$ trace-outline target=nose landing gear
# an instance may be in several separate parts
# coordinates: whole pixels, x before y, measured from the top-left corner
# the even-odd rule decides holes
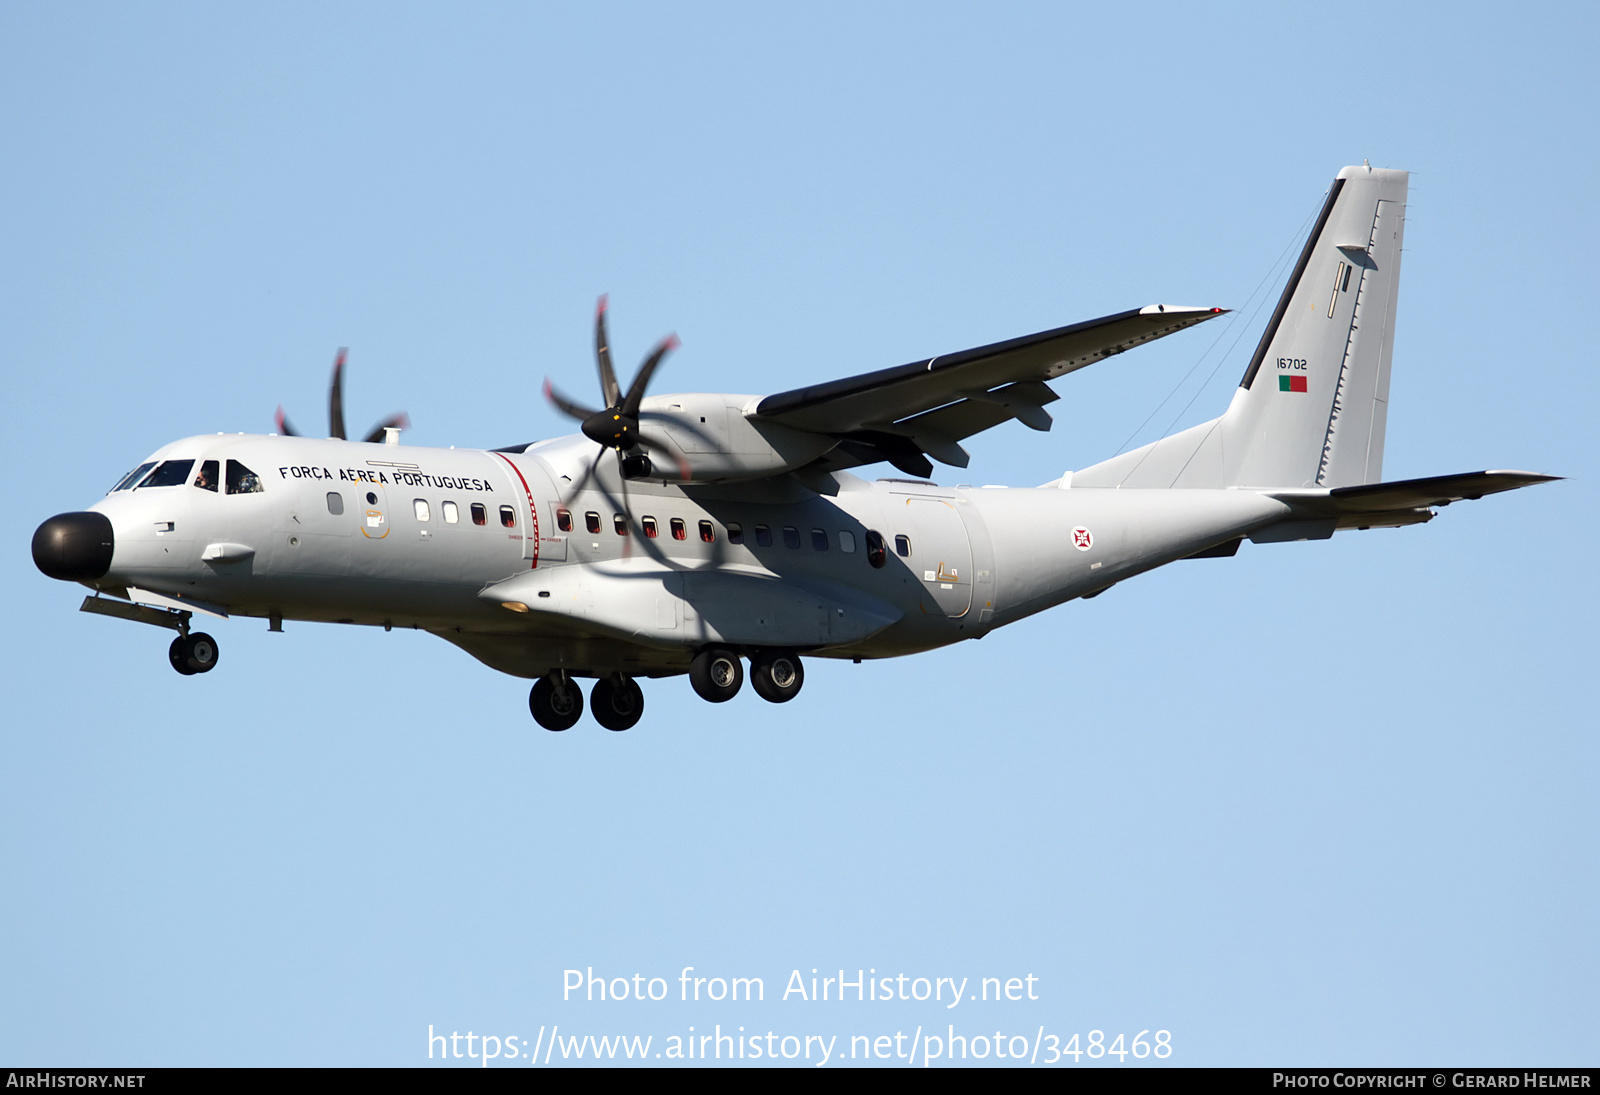
[[[191,675],[208,672],[216,666],[219,654],[217,643],[208,633],[194,632],[176,637],[169,648],[169,660],[173,668],[182,675]]]
[[[555,673],[539,680],[532,688],[529,699],[531,713],[538,724],[550,731],[564,731],[576,724],[583,712],[583,694],[573,681],[563,673]]]

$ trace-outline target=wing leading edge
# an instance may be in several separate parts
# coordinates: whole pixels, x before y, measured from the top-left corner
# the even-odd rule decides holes
[[[966,467],[969,459],[959,440],[1014,418],[1037,430],[1049,430],[1052,420],[1043,407],[1059,397],[1044,383],[1098,361],[1224,314],[1225,309],[1153,305],[1034,334],[765,397],[752,415],[799,431],[836,436],[840,443],[824,460],[833,469],[886,460],[902,470],[923,478],[933,474],[928,455],[954,466]]]

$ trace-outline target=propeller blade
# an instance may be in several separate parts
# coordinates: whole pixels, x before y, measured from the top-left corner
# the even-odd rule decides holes
[[[627,525],[628,532],[622,546],[622,557],[625,561],[631,559],[633,540],[642,538],[642,529],[634,519],[631,507],[627,477],[622,474],[622,466],[625,456],[618,450],[618,475],[622,498],[620,507]]]
[[[585,471],[571,490],[563,500],[563,505],[569,505],[596,474],[600,462],[607,450],[602,446],[598,451],[594,460]]]
[[[346,360],[347,348],[340,348],[335,359],[330,387],[329,406],[329,437],[345,440],[346,436],[344,421],[342,398],[342,373]]]
[[[290,425],[280,404],[275,415],[275,420],[278,434],[285,436],[299,436],[298,432],[293,429]]]
[[[400,412],[383,420],[362,440],[366,443],[378,443],[386,440],[386,429],[391,428],[406,429],[411,424],[408,415],[404,412]]]
[[[606,321],[608,298],[603,294],[599,299],[596,314],[596,352],[605,407],[614,409],[621,401],[620,388],[612,365]]]
[[[547,377],[543,389],[546,399],[560,411],[571,418],[582,421],[598,413],[567,398],[554,389],[551,381]]]
[[[624,416],[637,418],[640,404],[653,374],[666,354],[680,345],[679,338],[674,334],[668,336],[660,343],[641,367],[632,384],[622,405],[621,412]]]

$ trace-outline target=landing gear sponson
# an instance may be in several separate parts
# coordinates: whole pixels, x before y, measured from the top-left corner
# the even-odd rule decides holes
[[[529,708],[537,724],[551,731],[564,731],[574,726],[583,714],[584,702],[580,686],[564,671],[556,669],[531,686]],[[644,694],[636,679],[619,672],[598,679],[590,689],[589,708],[599,725],[613,731],[624,731],[636,725],[644,712]],[[726,647],[708,647],[699,652],[691,662],[689,676],[694,691],[708,702],[719,703],[732,699],[741,689],[745,675],[739,653]],[[757,694],[770,703],[783,703],[795,697],[803,685],[804,673],[800,657],[791,651],[758,650],[750,654],[750,680]]]

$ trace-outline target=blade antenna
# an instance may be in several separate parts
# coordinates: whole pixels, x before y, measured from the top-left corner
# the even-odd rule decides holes
[[[367,443],[379,443],[386,440],[386,430],[391,427],[401,429],[409,428],[410,422],[408,415],[404,412],[400,412],[379,422],[374,428],[363,440]]]

